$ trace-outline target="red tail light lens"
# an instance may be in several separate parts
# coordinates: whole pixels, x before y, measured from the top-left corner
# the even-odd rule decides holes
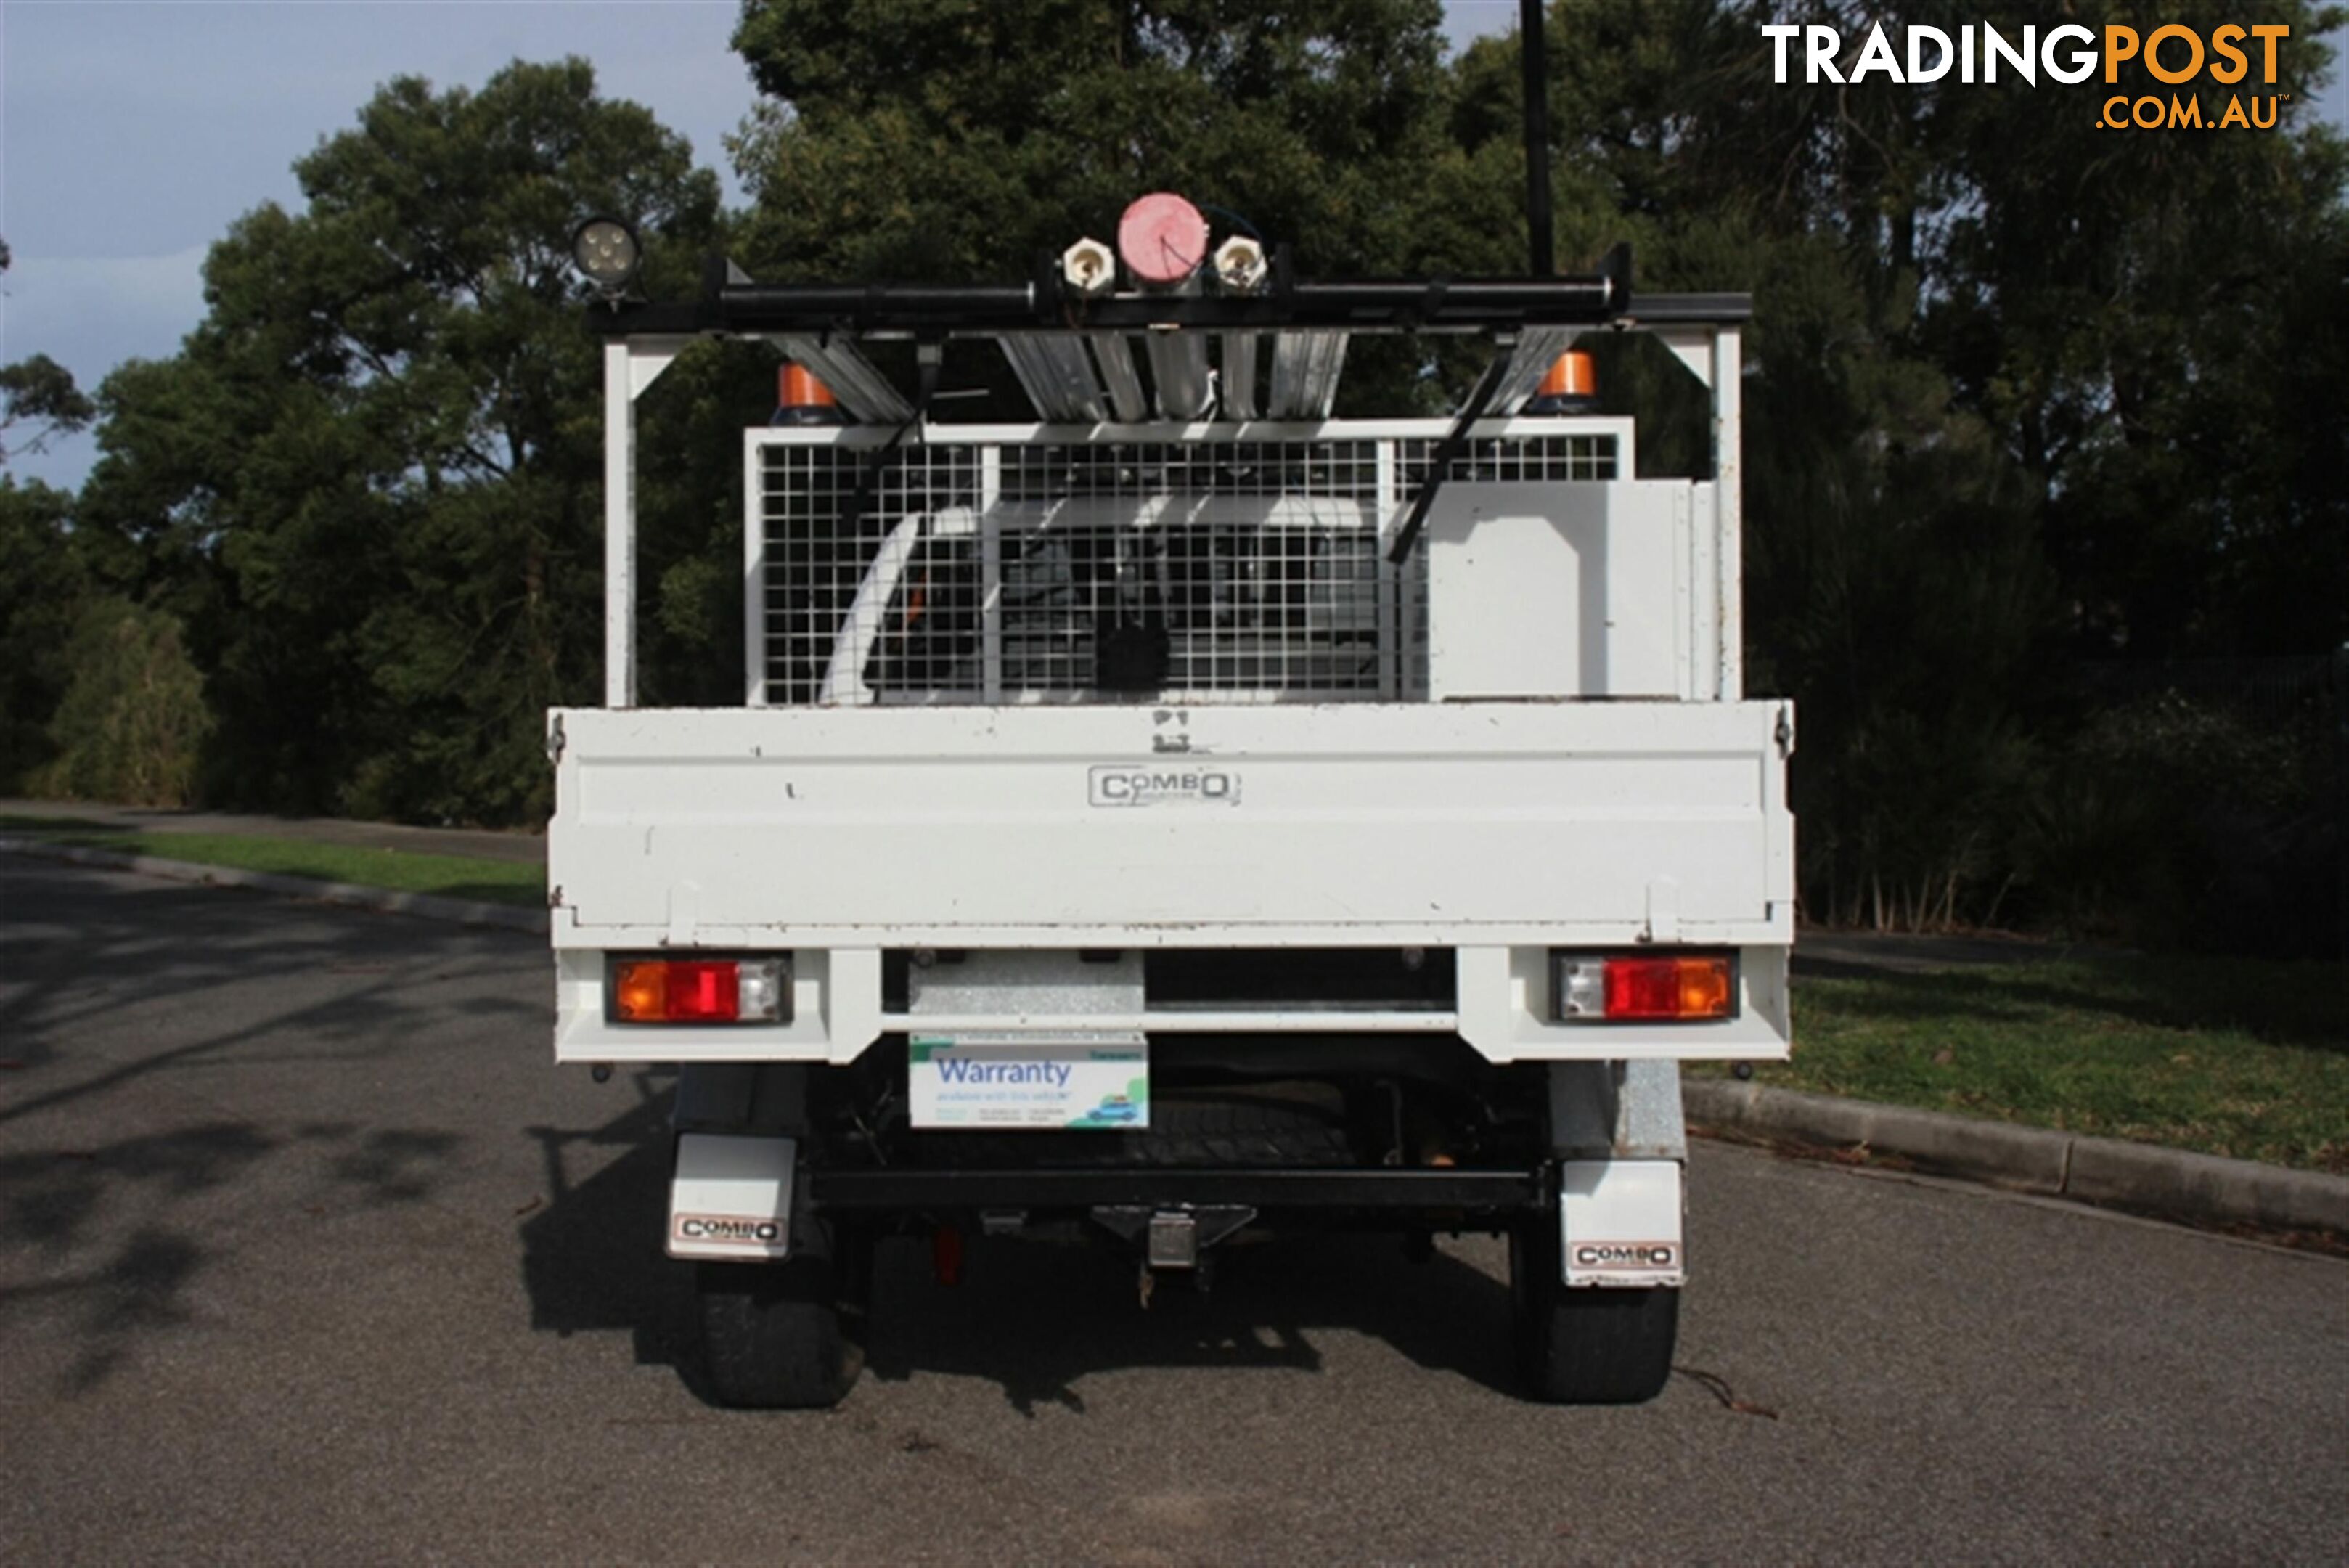
[[[738,965],[732,961],[633,961],[616,964],[613,983],[614,1011],[617,1020],[633,1023],[686,1023],[734,1022],[740,1019],[740,981]]]
[[[788,1018],[789,971],[783,960],[771,958],[754,960],[698,960],[632,959],[613,961],[608,972],[609,1012],[613,1022],[633,1023],[708,1023],[775,1021]]]
[[[1605,966],[1605,1015],[1610,1019],[1681,1019],[1724,1017],[1728,1013],[1731,993],[1726,959],[1609,959]]]
[[[1725,1019],[1737,1014],[1737,990],[1734,962],[1731,955],[1615,955],[1554,953],[1552,1016],[1560,1023],[1694,1022]]]

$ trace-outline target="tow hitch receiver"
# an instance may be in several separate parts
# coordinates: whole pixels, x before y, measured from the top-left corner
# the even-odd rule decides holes
[[[1195,1270],[1204,1251],[1250,1223],[1257,1216],[1255,1208],[1239,1205],[1158,1207],[1108,1205],[1092,1208],[1092,1217],[1112,1232],[1142,1247],[1145,1267],[1154,1270]]]

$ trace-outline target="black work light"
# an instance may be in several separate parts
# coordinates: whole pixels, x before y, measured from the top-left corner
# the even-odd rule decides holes
[[[641,260],[641,247],[633,228],[618,219],[598,216],[585,220],[574,233],[572,249],[575,266],[597,290],[608,296],[616,295],[636,275]]]

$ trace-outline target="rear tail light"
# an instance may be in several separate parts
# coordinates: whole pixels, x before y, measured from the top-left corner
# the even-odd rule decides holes
[[[1737,1012],[1737,976],[1733,954],[1590,954],[1553,952],[1553,1016],[1557,1022],[1573,1023],[1627,1022],[1696,1022],[1733,1018]]]
[[[790,965],[785,958],[771,957],[755,959],[615,959],[608,970],[608,1014],[612,1022],[625,1023],[714,1023],[788,1022],[791,1016]]]

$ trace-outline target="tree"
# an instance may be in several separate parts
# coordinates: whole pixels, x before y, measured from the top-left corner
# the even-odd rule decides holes
[[[21,426],[30,426],[32,433],[13,442],[14,451],[38,453],[58,434],[76,432],[87,427],[97,412],[93,402],[78,389],[70,372],[45,354],[38,354],[0,368],[0,467],[5,467],[12,448],[7,434]],[[13,264],[13,254],[4,239],[0,239],[0,275],[5,275]]]
[[[1953,197],[1930,217],[1926,296],[1915,337],[2046,491],[2046,543],[2072,604],[2075,647],[2092,654],[2314,653],[2349,639],[2349,438],[2335,421],[2305,417],[2349,376],[2348,210],[2343,205],[2349,147],[2311,112],[2330,54],[2317,39],[2343,25],[2343,9],[2295,2],[2264,7],[2259,20],[2290,26],[2271,90],[2251,77],[2246,89],[2286,97],[2277,130],[2098,134],[2077,95],[1948,91],[1936,99],[1926,147],[1949,174]],[[2206,30],[2239,17],[2234,6],[2205,0],[2168,7],[2161,17]],[[2137,60],[2095,93],[2172,94]],[[2108,1],[2072,8],[2087,26],[2142,20],[2134,8]],[[2035,11],[2011,4],[1986,8],[2011,34]],[[2231,93],[2202,85],[2199,104],[2213,124]]]
[[[1153,188],[1184,191],[1297,246],[1299,264],[1313,274],[1408,270],[1426,238],[1416,228],[1448,99],[1437,0],[1298,0],[1246,5],[1227,0],[1054,0],[1013,6],[976,0],[889,0],[847,7],[813,0],[748,0],[733,41],[769,99],[736,148],[758,203],[748,234],[755,259],[772,270],[834,276],[968,279],[1024,275],[1039,251],[1057,253],[1081,234],[1105,234],[1129,200]]]
[[[13,452],[39,453],[56,436],[85,430],[96,414],[95,404],[78,389],[70,372],[46,354],[38,354],[0,368],[0,466],[5,466]],[[29,434],[13,438],[11,432],[28,427]]]
[[[183,649],[178,622],[171,616],[113,596],[103,596],[86,603],[67,649],[67,664],[72,674],[48,727],[57,756],[40,776],[43,793],[141,805],[184,805],[191,800],[200,746],[212,722],[203,700],[202,680]]]
[[[2099,134],[2093,123],[2106,91],[2146,89],[2141,65],[2110,88],[1866,82],[1814,88],[1774,82],[1763,23],[1829,24],[1854,47],[1880,20],[1896,44],[1910,21],[1956,29],[1986,18],[2010,38],[2052,20],[2044,5],[1968,5],[1921,0],[1887,9],[1812,0],[1562,0],[1551,7],[1552,117],[1561,164],[1598,182],[1641,247],[1643,285],[1754,290],[1746,447],[1749,684],[1800,697],[1806,719],[1794,775],[1813,912],[1908,920],[1989,909],[2015,873],[2025,792],[2055,790],[2078,719],[2054,688],[2064,655],[2313,652],[2349,636],[2349,445],[2337,421],[2305,418],[2345,376],[2342,159],[2338,138],[2292,110],[2275,134]],[[2277,89],[2304,103],[2337,12],[2287,4],[2271,9],[2292,30]],[[1515,40],[1490,40],[1463,64],[1501,94],[1516,73]],[[1460,134],[1496,138],[1510,127],[1463,93]],[[2232,17],[2221,5],[2187,4],[2163,16],[2205,28]],[[2054,20],[2130,21],[2126,6],[2086,3]]]
[[[0,793],[26,790],[55,753],[47,733],[49,722],[71,678],[68,644],[92,586],[69,527],[72,496],[39,483],[20,485],[13,477],[0,474]]]
[[[332,137],[296,166],[305,210],[264,206],[242,218],[205,264],[209,314],[174,360],[123,368],[101,388],[103,454],[86,497],[88,521],[133,544],[160,600],[183,609],[220,717],[207,785],[223,798],[287,808],[511,822],[543,811],[548,793],[540,734],[545,707],[590,696],[600,664],[601,370],[566,244],[573,225],[590,213],[636,221],[648,244],[645,288],[686,292],[717,224],[717,182],[644,109],[598,98],[589,65],[511,65],[476,91],[395,78],[361,110],[357,129]],[[733,464],[718,464],[711,483],[722,492]]]
[[[29,426],[32,433],[13,442],[13,451],[36,453],[44,451],[49,439],[85,429],[96,414],[95,405],[78,389],[70,372],[43,353],[0,368],[0,467],[5,467],[12,447],[7,434],[21,426]],[[4,239],[0,239],[0,275],[5,275],[13,265],[13,254]]]
[[[1203,206],[1217,228],[1289,244],[1302,275],[1332,276],[1460,271],[1464,239],[1483,204],[1454,198],[1485,189],[1445,132],[1452,98],[1437,0],[1050,0],[1010,6],[988,0],[887,0],[845,7],[816,0],[747,0],[734,39],[766,101],[733,147],[756,203],[743,226],[743,262],[759,276],[974,281],[1019,279],[1082,234],[1109,239],[1126,203],[1152,189],[1181,192]],[[1402,398],[1441,403],[1449,388],[1423,385],[1422,353],[1392,343],[1358,344],[1341,396],[1396,406]],[[1519,258],[1519,219],[1505,213],[1500,237]],[[989,361],[977,366],[1001,389],[1009,379]]]

